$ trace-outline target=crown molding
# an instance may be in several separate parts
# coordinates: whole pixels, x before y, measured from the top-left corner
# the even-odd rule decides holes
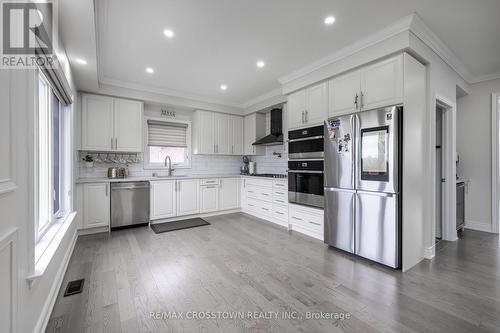
[[[469,83],[474,84],[489,81],[493,80],[500,79],[500,72],[495,72],[497,73],[493,73],[485,75],[477,76],[473,77]]]
[[[102,84],[141,91],[163,95],[173,97],[186,99],[209,104],[215,104],[224,106],[228,107],[241,108],[241,104],[235,103],[226,102],[221,100],[208,98],[206,97],[174,90],[170,89],[166,89],[134,83],[128,81],[112,79],[107,77],[103,77],[101,81]]]
[[[409,29],[416,14],[414,13],[408,15],[388,26],[356,42],[345,47],[338,51],[293,72],[287,75],[281,77],[277,80],[283,85],[300,78],[349,56],[362,50],[370,46],[378,43],[386,39],[396,35]]]
[[[472,79],[471,75],[465,66],[448,47],[424,22],[415,12],[414,12],[409,30],[425,44],[430,48],[446,63],[467,82],[470,83]]]
[[[249,108],[254,105],[257,104],[264,102],[267,100],[274,99],[274,98],[282,96],[282,88],[277,88],[269,92],[256,97],[242,104],[241,103],[241,107],[246,109]]]

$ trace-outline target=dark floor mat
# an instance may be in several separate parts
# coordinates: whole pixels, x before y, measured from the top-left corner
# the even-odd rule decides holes
[[[178,221],[161,223],[155,224],[151,224],[151,228],[156,234],[166,232],[190,228],[207,225],[211,224],[201,218],[192,218],[190,219],[182,220]]]

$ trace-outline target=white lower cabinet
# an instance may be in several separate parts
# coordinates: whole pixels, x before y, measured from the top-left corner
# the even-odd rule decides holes
[[[219,185],[201,185],[200,188],[200,213],[205,213],[214,212],[219,210]]]
[[[167,180],[165,181],[154,181],[150,183],[150,220],[154,220],[175,217],[176,215],[176,181],[174,180]]]
[[[221,178],[219,184],[219,198],[220,210],[236,209],[240,207],[240,188],[239,190],[240,178]]]
[[[83,229],[99,227],[108,227],[110,220],[110,192],[109,183],[90,183],[83,185],[83,204],[82,225]]]
[[[186,179],[184,180],[177,180],[177,216],[180,216],[197,214],[200,212],[199,199],[199,179]]]
[[[324,216],[323,209],[314,208],[300,205],[290,204],[289,207],[289,220],[290,228],[313,237],[323,240],[324,236]]]

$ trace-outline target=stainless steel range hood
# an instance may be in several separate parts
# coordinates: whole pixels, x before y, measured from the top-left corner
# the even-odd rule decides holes
[[[266,146],[277,145],[283,144],[282,120],[282,109],[272,109],[270,113],[271,115],[271,133],[253,143],[252,145],[262,145]]]

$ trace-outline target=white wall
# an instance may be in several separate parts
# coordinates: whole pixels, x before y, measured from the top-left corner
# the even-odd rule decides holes
[[[7,281],[9,276],[16,277],[12,297],[0,296],[0,310],[14,314],[11,323],[2,321],[7,317],[2,317],[1,332],[10,332],[9,324],[14,325],[18,332],[37,332],[43,330],[51,310],[51,305],[57,295],[60,280],[64,274],[65,260],[70,255],[76,230],[74,223],[69,227],[43,275],[30,287],[26,278],[33,273],[34,259],[34,156],[34,139],[33,135],[34,123],[35,90],[36,78],[34,70],[10,70],[0,69],[0,78],[1,95],[0,102],[0,123],[9,125],[4,129],[0,147],[1,164],[0,177],[0,241],[13,230],[17,230],[11,237],[14,247],[10,247],[10,251],[15,248],[15,256],[9,266],[2,266],[0,273],[0,282]],[[62,44],[55,44],[56,51],[72,89],[74,89],[70,68]]]
[[[457,150],[460,157],[460,162],[457,169],[459,176],[470,180],[466,197],[466,227],[486,231],[491,231],[491,188],[492,184],[491,171],[491,93],[500,93],[500,79],[470,85],[469,95],[460,98],[457,102]]]

